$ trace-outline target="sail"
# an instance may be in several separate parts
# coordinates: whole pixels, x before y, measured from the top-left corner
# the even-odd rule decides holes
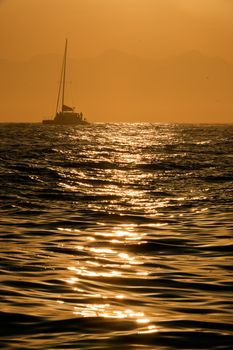
[[[74,108],[68,106],[63,104],[62,109],[62,111],[73,111]]]

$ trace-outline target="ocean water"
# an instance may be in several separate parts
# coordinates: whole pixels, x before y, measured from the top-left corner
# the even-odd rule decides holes
[[[75,127],[51,126],[32,124],[0,124],[0,262],[0,348],[5,349],[79,349],[102,350],[106,349],[141,350],[164,349],[231,349],[233,340],[232,284],[233,182],[233,125],[120,124],[97,124]]]

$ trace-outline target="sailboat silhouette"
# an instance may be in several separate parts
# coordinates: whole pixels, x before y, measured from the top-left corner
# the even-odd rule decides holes
[[[66,72],[67,56],[67,49],[68,43],[67,38],[65,42],[65,47],[62,65],[60,82],[58,94],[56,107],[56,111],[54,119],[46,119],[41,122],[44,124],[49,124],[68,125],[73,124],[71,125],[86,124],[88,123],[84,117],[83,116],[82,112],[79,113],[75,112],[75,108],[69,106],[64,103],[65,99]]]

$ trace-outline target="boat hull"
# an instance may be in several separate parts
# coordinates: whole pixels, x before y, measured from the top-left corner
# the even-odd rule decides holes
[[[84,125],[89,123],[83,118],[81,113],[69,112],[64,112],[64,111],[56,114],[55,118],[52,121],[51,119],[45,120],[42,121],[43,124],[62,125]]]
[[[85,125],[90,124],[86,121],[72,121],[74,122],[62,121],[48,120],[44,120],[43,119],[42,124],[49,125]]]

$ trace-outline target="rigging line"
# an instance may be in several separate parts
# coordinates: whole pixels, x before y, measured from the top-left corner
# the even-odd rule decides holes
[[[64,60],[64,64],[63,79],[63,83],[62,98],[62,110],[63,108],[64,103],[65,91],[65,86],[66,80],[65,82],[66,76],[66,65],[67,49],[67,38],[66,40],[65,47]]]
[[[63,89],[64,91],[64,73],[66,61],[66,50],[67,44],[67,40],[66,38],[66,43],[65,50],[63,58],[61,71],[60,78],[58,94],[56,106],[56,110],[55,115],[57,114],[59,106],[60,99],[62,87],[63,85]],[[64,96],[64,92],[63,91],[63,96]],[[63,105],[64,103],[61,104]],[[61,107],[62,110],[62,105]]]
[[[72,85],[72,81],[69,81],[69,91],[71,106],[75,105],[74,104],[73,92]]]
[[[57,100],[56,107],[56,111],[55,115],[56,115],[58,111],[60,98],[61,92],[62,80],[64,65],[64,56],[63,59],[60,78],[59,84],[59,88]]]

